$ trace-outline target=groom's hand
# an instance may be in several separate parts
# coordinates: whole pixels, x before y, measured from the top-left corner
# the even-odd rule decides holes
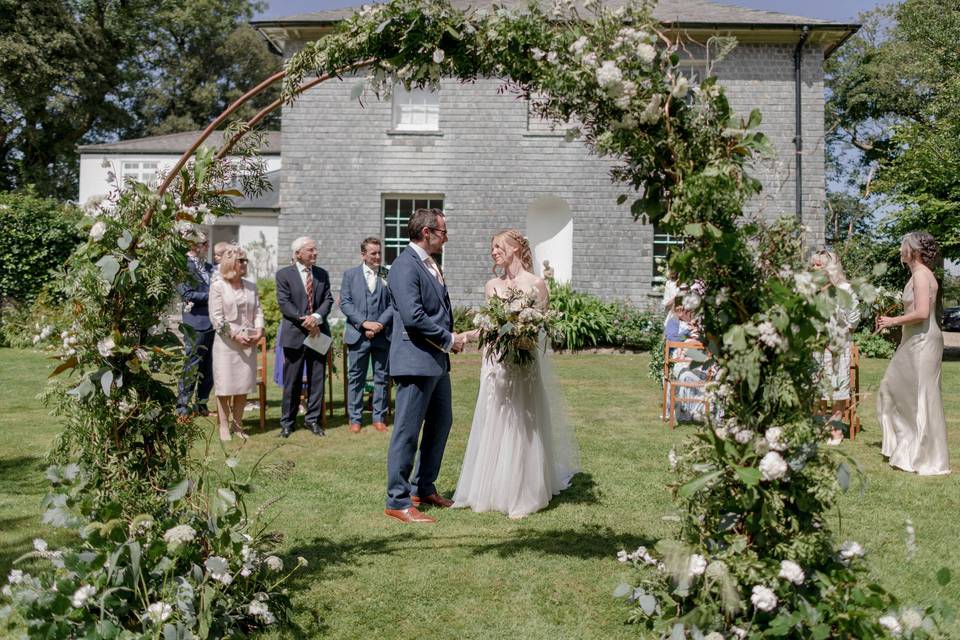
[[[454,333],[454,339],[453,344],[451,348],[451,352],[455,353],[459,353],[463,351],[464,346],[466,342],[466,338],[465,334],[461,333]]]

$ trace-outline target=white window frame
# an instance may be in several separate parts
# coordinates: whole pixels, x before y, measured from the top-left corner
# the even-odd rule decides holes
[[[159,171],[159,161],[121,161],[121,179],[125,182],[128,178],[143,183],[152,188],[157,186],[157,178]]]
[[[659,232],[654,224],[652,231],[652,236],[651,259],[652,265],[651,284],[654,286],[662,286],[665,282],[663,271],[665,267],[665,262],[673,248],[677,248],[682,247],[683,243],[682,237],[667,233]]]
[[[407,223],[409,219],[409,215],[418,208],[437,208],[444,211],[444,196],[440,194],[402,194],[392,193],[382,195],[381,202],[381,210],[383,249],[383,265],[388,268],[392,264],[392,260],[401,253],[409,243],[409,237],[407,231]],[[409,214],[400,213],[403,208],[401,201],[410,201]],[[394,210],[388,212],[389,203],[397,202],[397,205],[389,207]],[[442,253],[438,262],[442,265]]]
[[[692,86],[698,86],[707,78],[710,70],[710,64],[708,59],[689,58],[678,60],[677,68],[681,75],[686,77]]]
[[[432,132],[439,131],[439,92],[435,90],[412,88],[408,90],[401,85],[396,85],[392,94],[392,125],[394,131],[405,132]]]

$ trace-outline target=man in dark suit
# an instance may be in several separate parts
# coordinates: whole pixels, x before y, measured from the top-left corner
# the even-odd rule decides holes
[[[187,419],[192,414],[208,416],[207,402],[213,385],[212,368],[212,348],[215,334],[209,317],[208,304],[209,289],[214,267],[205,260],[207,249],[207,238],[200,233],[187,254],[188,280],[176,286],[182,301],[182,324],[186,327],[183,332],[185,360],[183,372],[179,382],[176,412],[181,419]],[[192,402],[196,388],[196,402]]]
[[[333,302],[328,273],[315,265],[317,250],[315,241],[308,237],[300,237],[293,242],[294,264],[278,271],[276,275],[276,291],[279,308],[283,317],[280,330],[280,345],[283,351],[283,392],[280,436],[288,438],[295,427],[299,407],[305,367],[308,392],[305,424],[318,436],[326,435],[321,425],[323,404],[326,354],[321,354],[304,344],[305,337],[321,334],[330,335],[327,317],[332,308]]]
[[[389,282],[393,303],[393,321],[390,351],[390,373],[397,384],[395,424],[388,453],[386,515],[404,523],[432,523],[436,520],[416,509],[420,503],[449,508],[453,502],[440,495],[435,486],[452,420],[452,407],[449,353],[462,351],[465,336],[453,332],[452,308],[443,276],[433,256],[440,253],[447,238],[445,216],[437,209],[417,209],[408,222],[408,234],[411,242],[391,266]],[[419,439],[419,461],[414,471],[414,461]]]
[[[369,363],[373,358],[374,382],[372,427],[379,432],[386,432],[389,341],[392,313],[390,293],[380,269],[382,257],[382,243],[378,237],[367,237],[361,244],[361,265],[344,271],[340,292],[340,308],[346,319],[344,340],[348,348],[348,407],[350,423],[349,430],[353,433],[360,433],[362,427],[363,395]]]

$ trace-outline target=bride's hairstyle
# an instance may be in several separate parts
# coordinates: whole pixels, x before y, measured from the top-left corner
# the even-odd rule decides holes
[[[826,274],[833,287],[848,282],[844,272],[839,258],[835,252],[826,249],[822,249],[815,252],[811,258],[811,267],[823,270]]]
[[[917,258],[934,274],[938,287],[934,317],[938,325],[942,327],[943,303],[943,286],[941,278],[943,266],[943,261],[937,241],[930,233],[922,231],[907,233],[902,240],[902,246],[906,248],[910,260]]]
[[[518,229],[511,228],[499,232],[492,237],[492,244],[502,241],[516,248],[523,268],[532,272],[533,268],[533,255],[528,241]],[[495,264],[492,271],[498,278],[501,274]]]

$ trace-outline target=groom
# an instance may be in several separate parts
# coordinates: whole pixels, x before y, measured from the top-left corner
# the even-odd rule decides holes
[[[435,486],[452,420],[452,410],[449,353],[462,351],[465,340],[464,335],[453,333],[452,308],[442,273],[432,255],[440,253],[447,240],[445,217],[439,209],[417,209],[408,221],[409,244],[393,263],[388,278],[394,309],[392,335],[390,346],[390,373],[397,385],[395,425],[388,452],[386,516],[404,523],[434,523],[435,519],[417,510],[420,503],[449,508],[453,503],[439,494]],[[418,464],[414,471],[414,460],[422,427]]]

